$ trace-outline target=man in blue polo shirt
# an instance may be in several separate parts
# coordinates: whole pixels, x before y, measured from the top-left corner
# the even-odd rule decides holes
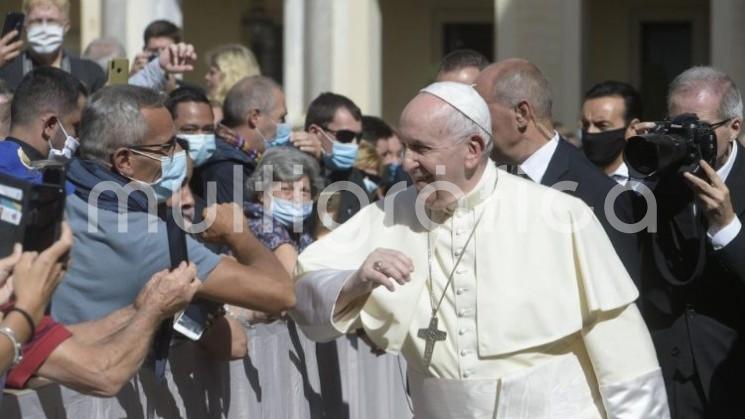
[[[87,93],[83,85],[71,75],[59,69],[51,67],[42,67],[29,72],[20,83],[13,97],[11,105],[11,122],[9,135],[0,144],[0,171],[28,181],[37,182],[41,179],[41,173],[38,169],[40,161],[50,159],[65,163],[75,154],[78,143],[75,138],[81,118],[81,112],[85,102]],[[68,186],[68,194],[72,190]]]
[[[66,200],[66,211],[75,239],[68,271],[52,300],[52,316],[63,324],[77,323],[100,318],[131,303],[152,274],[170,266],[169,244],[165,225],[151,209],[162,204],[182,187],[190,162],[182,145],[175,137],[176,130],[170,115],[164,105],[164,97],[152,90],[134,86],[119,85],[103,88],[91,97],[82,113],[79,157],[70,162],[67,180],[74,185],[75,192]],[[196,265],[198,277],[202,282],[197,296],[215,301],[273,313],[282,311],[295,304],[291,280],[278,261],[249,231],[240,206],[227,204],[216,208],[216,221],[205,233],[205,239],[230,246],[234,258],[216,255],[189,236],[186,240],[188,259]],[[233,229],[235,218],[241,228]]]

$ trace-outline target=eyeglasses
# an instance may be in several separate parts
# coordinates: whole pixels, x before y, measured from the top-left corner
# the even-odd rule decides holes
[[[724,125],[727,123],[732,120],[732,118],[728,118],[721,121],[714,123],[710,124],[711,129],[715,129]]]
[[[327,127],[320,126],[322,129],[332,134],[337,141],[341,143],[349,143],[355,140],[359,141],[362,137],[362,132],[356,132],[349,130],[332,130]]]
[[[129,149],[147,157],[154,157],[147,154],[149,153],[157,154],[163,156],[172,156],[176,150],[177,147],[187,151],[189,150],[188,140],[175,136],[165,142],[160,144],[142,145],[130,146]]]

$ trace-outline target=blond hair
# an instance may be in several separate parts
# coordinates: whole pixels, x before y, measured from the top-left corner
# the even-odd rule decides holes
[[[207,57],[209,65],[217,68],[222,74],[222,78],[214,92],[210,92],[210,99],[222,103],[230,89],[240,80],[246,77],[261,75],[260,69],[257,61],[252,51],[240,44],[228,44],[219,47],[213,51],[209,52]]]
[[[59,9],[63,14],[65,18],[69,20],[70,12],[70,4],[68,0],[23,0],[22,5],[22,9],[27,16],[33,8],[38,6],[45,5],[50,5],[55,7]]]
[[[358,147],[358,151],[355,166],[358,170],[373,170],[377,173],[380,172],[382,165],[382,159],[373,145],[365,141],[361,141]]]

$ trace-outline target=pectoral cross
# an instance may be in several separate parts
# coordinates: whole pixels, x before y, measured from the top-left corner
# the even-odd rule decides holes
[[[446,339],[447,333],[444,331],[438,330],[438,318],[433,315],[427,328],[418,329],[418,337],[426,341],[425,352],[424,357],[425,367],[429,367],[432,358],[434,346],[437,341],[442,341]]]

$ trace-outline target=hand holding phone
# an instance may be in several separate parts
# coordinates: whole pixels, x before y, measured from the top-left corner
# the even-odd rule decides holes
[[[25,19],[25,14],[16,12],[10,12],[6,17],[3,27],[2,35],[0,35],[0,67],[2,67],[20,54],[23,43],[20,37]]]

